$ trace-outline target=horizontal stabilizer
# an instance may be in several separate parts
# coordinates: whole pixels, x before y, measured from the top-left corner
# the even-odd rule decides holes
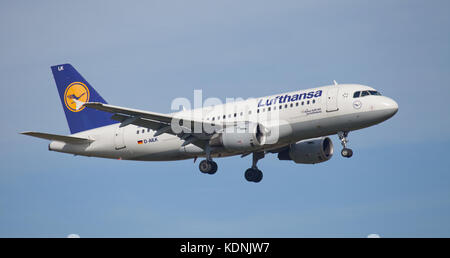
[[[22,132],[21,134],[27,135],[31,136],[48,140],[58,141],[63,142],[75,144],[84,144],[89,143],[95,141],[86,138],[82,138],[78,137],[61,135],[52,134],[36,132]]]

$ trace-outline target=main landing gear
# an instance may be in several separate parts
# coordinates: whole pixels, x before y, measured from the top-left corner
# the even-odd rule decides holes
[[[353,153],[352,149],[348,148],[347,147],[348,140],[347,139],[349,131],[345,132],[344,132],[340,131],[342,132],[338,132],[338,136],[340,140],[343,147],[343,148],[341,151],[341,155],[344,157],[348,158],[352,157]]]
[[[211,175],[216,173],[218,168],[217,163],[211,160],[202,160],[199,165],[199,168],[201,172],[207,174],[211,174]]]
[[[246,180],[250,182],[253,182],[258,183],[262,180],[263,176],[263,175],[262,171],[257,168],[257,162],[265,156],[264,152],[254,152],[253,154],[253,158],[252,167],[246,170],[244,175]]]
[[[206,151],[206,156],[207,156],[206,160],[202,160],[199,165],[199,168],[202,173],[209,174],[215,174],[217,171],[218,167],[217,163],[212,160],[211,155],[211,150],[209,146],[207,146]]]
[[[253,152],[252,167],[246,170],[244,175],[246,180],[250,182],[253,182],[258,183],[263,179],[263,175],[262,171],[257,168],[257,162],[265,156],[265,153],[260,151],[261,152]],[[212,160],[211,155],[211,150],[209,146],[207,146],[205,150],[206,154],[206,159],[201,161],[199,165],[199,168],[201,172],[207,174],[211,174],[211,175],[216,173],[218,168],[217,163]],[[243,155],[243,157],[245,156],[247,155]],[[194,161],[195,163],[195,158]]]

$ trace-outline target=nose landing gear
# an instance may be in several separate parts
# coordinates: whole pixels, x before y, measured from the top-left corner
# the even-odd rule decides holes
[[[348,158],[352,157],[353,153],[352,149],[348,148],[347,147],[348,139],[347,139],[349,131],[344,132],[340,131],[342,132],[338,132],[338,136],[340,140],[343,147],[343,148],[341,151],[341,155],[344,157]]]

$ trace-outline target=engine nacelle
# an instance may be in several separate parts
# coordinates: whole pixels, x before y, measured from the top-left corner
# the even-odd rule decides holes
[[[313,164],[322,162],[327,161],[332,157],[333,153],[333,144],[330,138],[326,137],[320,137],[322,138],[317,138],[305,140],[300,141],[294,144],[291,144],[288,149],[279,152],[278,157],[281,160],[292,160],[298,164]]]
[[[236,151],[247,150],[261,146],[265,143],[265,134],[263,126],[259,124],[253,123],[246,123],[242,124],[238,124],[230,128],[226,128],[224,131],[213,136],[210,140],[210,146],[215,147],[223,147],[228,150],[232,151]]]

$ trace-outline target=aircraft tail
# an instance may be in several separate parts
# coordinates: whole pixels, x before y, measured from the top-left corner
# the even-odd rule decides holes
[[[108,104],[83,77],[76,70],[71,64],[62,64],[60,65],[56,65],[51,67],[66,117],[70,130],[71,134],[116,123],[118,121],[111,120],[111,114],[82,106],[85,102],[99,102]]]

